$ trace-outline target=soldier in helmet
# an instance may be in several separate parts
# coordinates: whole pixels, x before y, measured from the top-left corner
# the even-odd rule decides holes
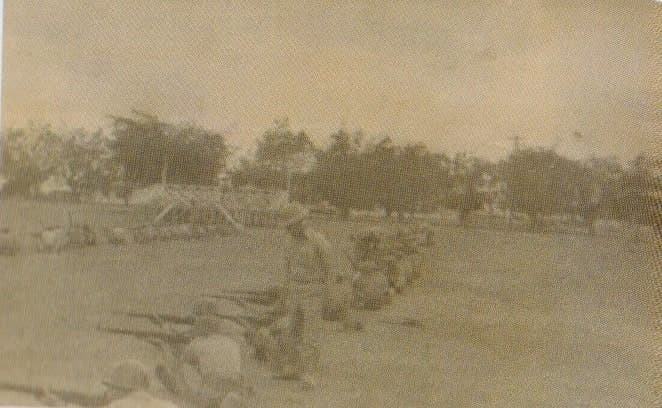
[[[233,322],[216,316],[216,305],[211,299],[202,299],[194,305],[192,314],[194,318],[190,333],[194,338],[181,349],[175,349],[163,343],[158,343],[166,353],[166,361],[156,366],[157,376],[168,390],[194,406],[213,407],[239,407],[246,388],[242,371],[247,349],[243,340],[244,328]]]
[[[274,368],[277,377],[300,380],[305,389],[313,388],[316,383],[315,379],[319,361],[319,342],[322,329],[322,317],[328,320],[338,320],[349,321],[348,315],[351,298],[351,267],[343,268],[337,261],[339,257],[333,256],[330,246],[323,235],[308,226],[308,211],[301,211],[286,224],[286,229],[291,238],[285,257],[285,274],[283,286],[283,306],[287,315],[285,329],[280,331],[276,338]]]

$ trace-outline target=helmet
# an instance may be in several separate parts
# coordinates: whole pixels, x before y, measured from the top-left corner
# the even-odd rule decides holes
[[[197,301],[194,305],[192,310],[192,314],[196,316],[212,315],[217,312],[217,308],[216,303],[212,300],[208,298],[204,298]]]
[[[146,367],[138,361],[134,360],[125,360],[114,366],[109,377],[102,383],[108,387],[130,391],[144,390],[149,388],[150,384],[150,376]]]

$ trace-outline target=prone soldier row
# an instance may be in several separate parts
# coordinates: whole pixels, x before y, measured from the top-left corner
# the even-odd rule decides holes
[[[281,284],[263,291],[237,291],[211,294],[195,304],[189,316],[132,312],[123,312],[127,317],[148,319],[160,329],[143,331],[98,327],[103,332],[133,336],[148,342],[162,350],[164,358],[155,368],[154,376],[167,392],[167,398],[181,406],[204,407],[240,407],[250,390],[242,370],[246,360],[251,355],[269,364],[276,377],[299,380],[304,388],[314,388],[319,365],[321,325],[324,319],[342,321],[345,328],[360,329],[363,325],[352,316],[351,307],[377,308],[389,295],[402,289],[400,281],[409,282],[415,278],[414,268],[405,269],[399,262],[417,255],[418,247],[432,244],[430,230],[396,230],[389,233],[370,231],[355,237],[354,270],[341,262],[344,256],[336,256],[323,235],[308,226],[308,212],[301,212],[286,225],[292,240],[285,256],[285,273]],[[245,309],[245,314],[220,314],[213,298],[233,301]],[[83,406],[109,405],[121,399],[109,394],[101,398],[73,399],[73,403]],[[146,390],[144,381],[132,381],[138,388],[126,387],[125,391],[137,392]],[[117,367],[132,366],[128,371],[147,373],[138,363],[130,362]],[[72,395],[41,392],[40,397],[56,394],[65,399]],[[185,330],[176,330],[174,326],[186,326]],[[366,268],[366,262],[373,262],[372,268]],[[142,394],[135,397],[148,398]]]

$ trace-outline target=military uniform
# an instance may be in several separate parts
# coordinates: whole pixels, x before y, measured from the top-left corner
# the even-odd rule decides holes
[[[167,376],[167,387],[174,393],[199,405],[212,406],[231,406],[229,401],[224,405],[226,399],[232,394],[231,400],[236,400],[244,389],[243,366],[247,349],[243,340],[244,328],[230,321],[214,316],[215,304],[208,300],[203,300],[196,303],[193,309],[194,322],[190,334],[194,336],[193,340],[185,346],[180,356],[176,352],[170,356],[174,359],[170,367],[161,367],[161,375]]]
[[[272,358],[275,374],[281,378],[302,379],[304,384],[313,385],[315,373],[319,370],[320,342],[324,326],[322,319],[339,320],[346,318],[346,313],[349,308],[351,292],[351,268],[342,268],[338,262],[341,258],[334,255],[328,242],[322,234],[305,226],[304,221],[307,217],[307,213],[303,212],[288,223],[287,227],[292,236],[290,244],[286,251],[282,302],[281,306],[286,317],[284,321],[285,330],[279,330],[274,339]]]
[[[365,261],[357,264],[358,273],[353,280],[353,283],[355,295],[353,299],[353,307],[375,310],[380,309],[383,305],[388,303],[390,299],[388,292],[389,288],[389,282],[387,277],[376,262]]]
[[[203,387],[217,391],[220,397],[225,397],[229,392],[241,390],[243,386],[242,357],[241,344],[229,337],[220,334],[196,338],[189,343],[183,353],[184,361],[197,368]]]
[[[277,333],[277,342],[274,357],[274,368],[278,376],[286,378],[297,378],[305,373],[310,374],[318,369],[321,332],[323,328],[321,316],[322,312],[322,304],[321,300],[324,295],[325,284],[329,273],[329,268],[320,235],[306,231],[306,237],[302,239],[293,239],[285,254],[286,270],[284,286],[283,306],[287,317],[285,322],[279,322],[286,327]],[[299,328],[295,328],[294,318],[298,312],[301,320]]]

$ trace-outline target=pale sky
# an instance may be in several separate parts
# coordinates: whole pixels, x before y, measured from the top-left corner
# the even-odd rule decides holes
[[[559,151],[576,156],[615,155],[625,158],[654,147],[660,114],[654,109],[662,91],[652,55],[659,51],[660,4],[646,0],[597,1],[281,1],[126,1],[5,0],[2,120],[3,128],[25,126],[30,120],[63,128],[108,126],[107,114],[127,115],[132,108],[149,112],[167,121],[192,121],[215,130],[227,130],[229,143],[249,148],[274,119],[287,116],[295,130],[304,129],[319,143],[327,142],[328,135],[342,126],[349,130],[361,128],[369,135],[389,134],[399,143],[422,141],[435,151],[465,151],[494,160],[505,156],[513,144],[508,138],[518,135],[534,146],[557,144]]]

